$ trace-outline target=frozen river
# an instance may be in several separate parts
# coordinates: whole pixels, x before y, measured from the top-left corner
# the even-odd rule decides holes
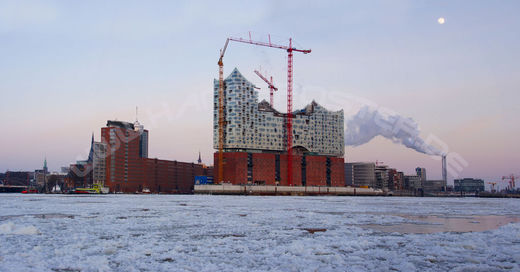
[[[0,271],[256,271],[274,270],[279,271],[431,271],[520,271],[520,199],[365,197],[269,197],[247,196],[165,195],[112,195],[90,196],[0,194]]]

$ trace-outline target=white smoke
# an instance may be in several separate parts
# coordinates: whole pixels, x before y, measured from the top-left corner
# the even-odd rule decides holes
[[[346,122],[345,139],[345,144],[349,146],[358,146],[367,143],[375,137],[380,135],[394,142],[428,155],[440,155],[441,153],[438,149],[426,143],[420,136],[420,130],[418,124],[411,118],[401,116],[394,112],[372,109],[368,106],[363,106],[358,113],[353,116]]]

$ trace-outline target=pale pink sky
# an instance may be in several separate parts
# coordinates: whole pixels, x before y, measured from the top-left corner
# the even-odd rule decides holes
[[[0,144],[0,170],[33,170],[41,167],[45,155],[52,170],[86,157],[92,131],[98,141],[101,127],[110,119],[135,121],[135,105],[140,107],[140,120],[150,132],[150,157],[194,162],[200,149],[205,163],[212,163],[212,80],[218,76],[217,57],[227,35],[246,36],[249,29],[260,38],[271,32],[274,39],[293,37],[299,47],[312,48],[312,54],[295,56],[295,108],[302,107],[313,99],[331,110],[344,109],[346,118],[353,115],[361,104],[334,99],[333,93],[360,98],[412,118],[420,125],[423,137],[433,134],[449,145],[450,151],[459,154],[469,163],[460,176],[482,178],[491,181],[510,173],[520,174],[520,156],[518,110],[520,78],[520,20],[517,12],[520,6],[517,1],[377,1],[368,3],[356,1],[318,1],[283,3],[272,1],[214,3],[202,2],[141,3],[137,2],[1,1],[0,6],[0,93],[0,118],[3,128]],[[261,99],[269,97],[264,85],[252,71],[260,67],[272,74],[280,89],[275,98],[275,108],[285,109],[286,69],[286,54],[278,50],[231,44],[225,58],[225,74],[237,67],[249,79],[262,88]],[[431,178],[440,178],[440,162],[379,137],[363,146],[346,148],[346,161],[381,161],[411,174],[416,166],[426,167]],[[441,26],[436,20],[444,16],[447,22]]]

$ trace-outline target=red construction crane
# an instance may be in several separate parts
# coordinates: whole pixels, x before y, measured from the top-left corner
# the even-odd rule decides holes
[[[288,185],[291,186],[293,185],[292,166],[292,103],[292,94],[293,72],[293,52],[300,52],[306,54],[311,52],[311,49],[306,50],[294,48],[292,45],[292,40],[290,37],[288,46],[283,45],[279,45],[271,43],[270,35],[268,35],[269,42],[252,41],[251,37],[251,33],[249,33],[249,40],[241,38],[236,38],[230,37],[229,40],[237,42],[280,49],[288,51],[288,63],[287,86],[287,105],[286,128],[286,138],[287,160],[287,177]]]
[[[255,73],[263,80],[267,83],[270,90],[270,106],[273,107],[273,103],[274,103],[273,99],[274,91],[275,91],[279,90],[273,84],[273,79],[271,75],[270,80],[270,81],[259,72],[260,71],[254,70]]]
[[[515,188],[515,179],[516,179],[520,178],[519,176],[514,176],[516,175],[512,174],[508,176],[504,176],[503,175],[502,180],[507,180],[509,183],[509,188],[510,190],[514,190]]]

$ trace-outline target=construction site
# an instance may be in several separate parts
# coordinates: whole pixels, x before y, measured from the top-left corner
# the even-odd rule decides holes
[[[247,190],[246,185],[263,185],[254,189],[260,194],[274,194],[282,191],[286,194],[307,192],[303,187],[312,186],[333,187],[345,187],[344,160],[344,110],[330,111],[313,100],[302,109],[293,110],[293,53],[311,54],[311,49],[301,49],[293,47],[291,38],[288,45],[273,44],[268,35],[268,42],[233,37],[227,38],[218,58],[219,78],[214,81],[214,106],[213,117],[214,121],[213,134],[215,152],[214,159],[215,172],[214,185],[195,186],[195,192],[217,192],[226,193],[226,187],[230,192]],[[278,90],[272,79],[256,70],[254,71],[267,85],[270,91],[270,101],[259,101],[257,87],[235,68],[224,80],[224,57],[230,42],[280,49],[287,53],[287,113],[280,112],[273,107],[273,93]],[[317,189],[317,193],[331,191]]]

